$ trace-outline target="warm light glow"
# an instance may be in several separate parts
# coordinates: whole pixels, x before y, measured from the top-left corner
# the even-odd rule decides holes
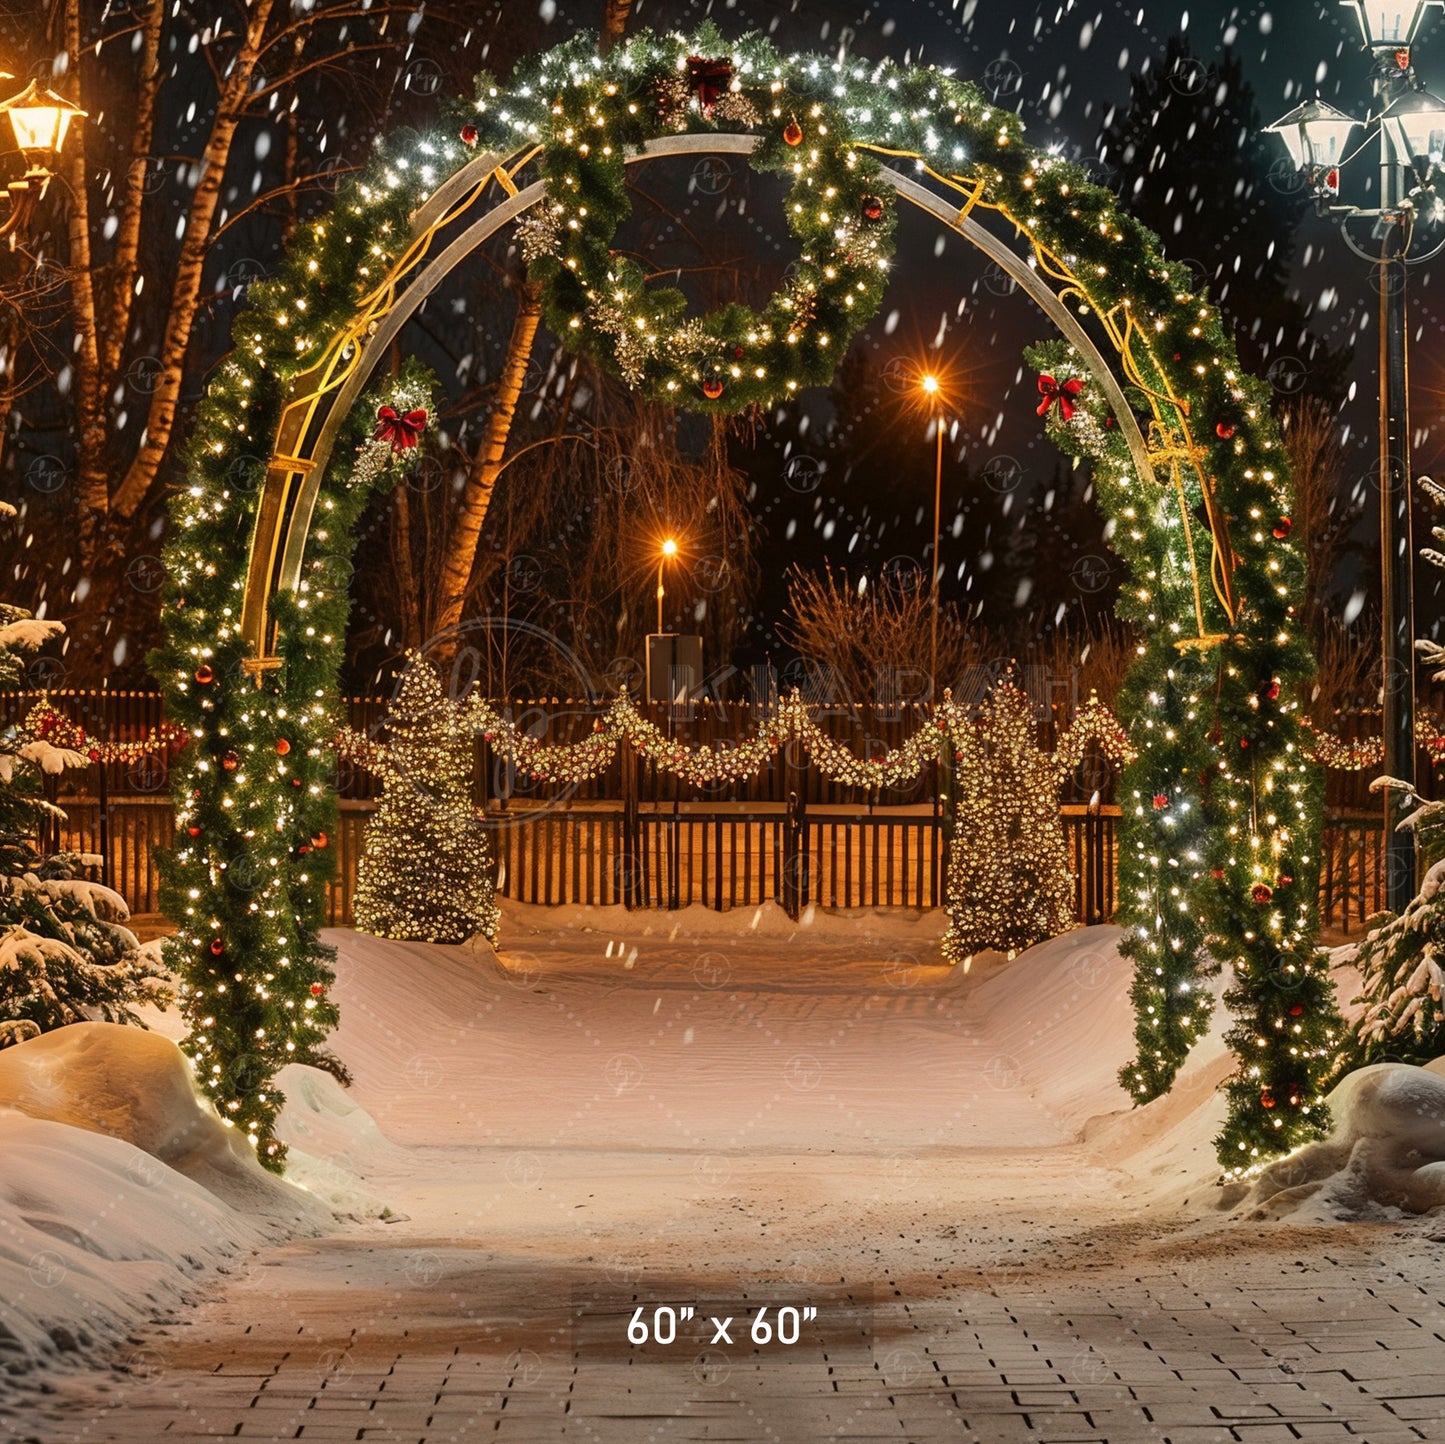
[[[662,541],[661,550],[664,557],[670,558],[676,555],[678,551],[678,543],[672,537]]]
[[[924,391],[930,394],[938,393],[939,388],[939,381],[937,377],[931,374],[925,374],[921,380],[921,386]]]
[[[88,113],[32,79],[25,90],[0,105],[0,110],[8,115],[18,146],[31,164],[41,163],[56,156],[62,148],[71,119],[84,116]]]

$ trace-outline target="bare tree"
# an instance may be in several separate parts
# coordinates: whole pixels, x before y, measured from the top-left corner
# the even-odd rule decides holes
[[[517,404],[521,395],[541,314],[540,288],[525,282],[519,289],[519,301],[504,362],[483,435],[467,469],[465,486],[441,560],[441,605],[434,620],[438,632],[452,632],[462,617],[481,533],[505,457]]]
[[[1308,575],[1306,597],[1302,619],[1318,642],[1323,639],[1328,610],[1326,598],[1340,559],[1348,545],[1349,534],[1362,512],[1363,497],[1343,494],[1343,457],[1338,419],[1330,405],[1319,398],[1306,396],[1293,401],[1282,414],[1284,441],[1291,468],[1295,494],[1292,533],[1306,552]]]
[[[632,5],[632,0],[604,0],[604,12],[599,41],[599,53],[607,55],[624,34]]]
[[[458,647],[492,647],[485,684],[492,692],[574,692],[584,685],[607,691],[630,679],[642,652],[643,636],[655,627],[655,584],[661,540],[672,535],[681,549],[669,572],[666,624],[702,634],[709,669],[729,658],[746,620],[757,577],[758,526],[747,501],[748,479],[728,464],[726,423],[715,421],[700,456],[679,446],[675,413],[643,403],[624,388],[561,352],[527,419],[527,431],[499,468],[501,477],[485,515],[465,591],[459,602],[443,578],[442,561],[452,550],[456,512],[465,506],[475,452],[461,445],[439,459],[442,475],[415,489],[404,488],[388,506],[361,568],[361,604],[387,624],[357,640],[385,667],[407,646],[432,641],[435,654]],[[480,620],[442,647],[434,644],[442,615]],[[583,386],[591,401],[580,414],[574,400]]]
[[[828,670],[850,702],[873,700],[881,677],[900,667],[926,673],[931,645],[932,598],[921,574],[911,573],[884,579],[863,577],[854,585],[845,573],[828,567],[822,574],[795,569],[790,576],[786,619],[779,630],[804,658]],[[939,697],[944,687],[953,686],[968,667],[983,665],[991,656],[988,634],[981,628],[965,626],[954,602],[940,606],[938,633],[938,674],[934,690]]]

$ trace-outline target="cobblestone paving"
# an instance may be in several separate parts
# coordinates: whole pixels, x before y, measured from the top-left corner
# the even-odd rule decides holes
[[[486,1254],[451,1240],[350,1236],[262,1255],[218,1297],[187,1317],[139,1337],[112,1380],[69,1380],[12,1428],[11,1438],[57,1444],[215,1439],[333,1441],[579,1440],[599,1444],[700,1440],[946,1440],[980,1444],[1255,1444],[1347,1440],[1402,1444],[1445,1437],[1445,1258],[1416,1225],[1322,1229],[1240,1227],[1200,1236],[1125,1229],[1077,1235],[1048,1268],[994,1259],[985,1267],[947,1263],[911,1273],[938,1241],[910,1237],[815,1284],[819,1297],[873,1299],[871,1338],[837,1333],[758,1357],[746,1341],[730,1349],[680,1347],[660,1362],[628,1361],[625,1342],[599,1342],[573,1323],[574,1303],[591,1288],[652,1304],[667,1286],[649,1276],[621,1278],[546,1257]],[[766,1298],[778,1280],[699,1270],[691,1279],[717,1296]]]

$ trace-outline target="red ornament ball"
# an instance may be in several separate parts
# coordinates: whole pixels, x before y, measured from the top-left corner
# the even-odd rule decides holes
[[[1297,1107],[1302,1104],[1304,1095],[1304,1086],[1300,1083],[1296,1082],[1290,1084],[1287,1100],[1290,1105]]]
[[[1153,807],[1157,810],[1161,810],[1167,807],[1169,802],[1167,794],[1161,792],[1154,794],[1152,799]]]
[[[1216,880],[1222,880],[1225,878],[1226,874],[1224,869],[1216,868],[1211,870],[1211,876]]]
[[[208,685],[214,681],[214,671],[209,665],[203,664],[195,670],[195,679],[198,684],[203,685]]]
[[[1105,419],[1105,425],[1106,429],[1111,430],[1117,426],[1116,418],[1112,415],[1107,415]]]
[[[87,756],[91,762],[100,762],[102,754],[98,748],[92,748],[87,751]]]
[[[209,946],[209,950],[213,956],[221,956],[225,950],[225,946],[221,937],[213,938]]]
[[[719,399],[724,393],[724,384],[720,377],[710,376],[703,381],[702,388],[703,394],[709,399]]]
[[[275,746],[276,755],[285,756],[291,751],[291,745],[285,737],[277,739]]]
[[[188,836],[194,838],[200,836],[202,829],[198,824],[189,824],[186,829]]]
[[[803,129],[796,120],[790,120],[784,129],[783,136],[785,143],[792,147],[796,147],[802,143],[804,136]]]
[[[1233,438],[1236,432],[1236,428],[1233,423],[1221,421],[1216,426],[1216,433],[1219,438],[1223,440],[1229,440]]]
[[[1281,689],[1278,680],[1273,679],[1262,687],[1261,694],[1265,700],[1274,701],[1278,699]]]
[[[1265,904],[1271,901],[1274,891],[1266,884],[1258,883],[1251,890],[1251,899],[1258,904]]]
[[[300,844],[296,850],[298,856],[304,856],[309,854],[312,849],[308,844]]]
[[[1304,1011],[1303,1005],[1299,1003],[1290,1005],[1289,1012],[1290,1017],[1300,1017]]]
[[[460,137],[463,143],[474,148],[478,142],[479,134],[476,124],[467,123],[461,128]]]
[[[320,997],[324,991],[324,985],[319,982],[313,982],[310,986],[310,992],[313,997]]]
[[[1276,1105],[1276,1100],[1271,1090],[1267,1089],[1261,1093],[1260,1100],[1262,1107],[1269,1109],[1273,1109]]]
[[[229,772],[235,771],[239,765],[239,756],[233,751],[228,751],[223,755],[222,762],[223,769]]]
[[[1294,880],[1292,875],[1284,874],[1280,874],[1277,880],[1277,887],[1283,888],[1292,884]]]
[[[884,213],[883,201],[878,197],[870,194],[863,197],[861,203],[861,208],[864,218],[872,223],[881,219]]]
[[[293,788],[299,788],[303,786],[302,778],[294,776],[290,779]]]
[[[1292,522],[1290,517],[1284,516],[1277,519],[1272,530],[1273,536],[1277,539],[1284,539],[1289,535],[1292,528]]]
[[[327,848],[329,844],[329,837],[323,830],[311,838],[311,845],[319,850]]]

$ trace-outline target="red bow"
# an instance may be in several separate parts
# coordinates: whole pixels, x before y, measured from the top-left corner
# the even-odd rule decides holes
[[[1038,392],[1044,398],[1037,409],[1038,416],[1044,416],[1052,404],[1057,400],[1063,421],[1069,421],[1074,413],[1074,398],[1078,397],[1083,390],[1084,382],[1080,379],[1071,379],[1059,384],[1052,375],[1045,373],[1038,378]]]
[[[373,439],[389,441],[393,452],[399,452],[415,448],[427,422],[428,414],[424,409],[417,409],[402,414],[389,405],[383,405],[377,413],[378,423],[373,435]]]
[[[687,60],[689,83],[698,96],[700,109],[704,118],[710,119],[716,102],[721,92],[729,86],[733,75],[733,68],[729,59],[708,59],[698,56],[689,56]]]

